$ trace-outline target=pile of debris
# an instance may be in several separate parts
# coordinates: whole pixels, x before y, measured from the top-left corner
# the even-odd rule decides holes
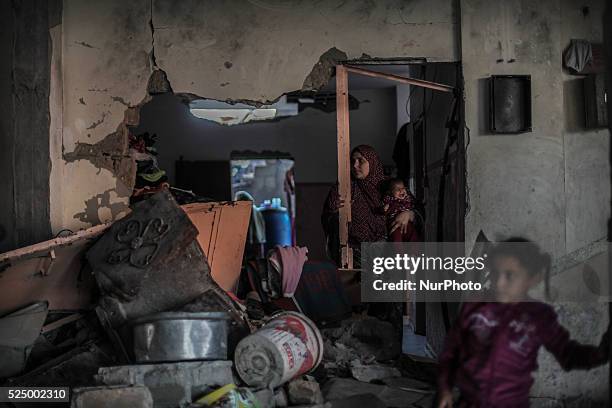
[[[86,252],[87,262],[80,266],[79,283],[86,288],[84,298],[64,299],[70,307],[93,299],[95,309],[70,314],[55,307],[50,311],[48,302],[37,302],[0,318],[0,331],[12,334],[0,337],[0,351],[7,362],[0,370],[5,386],[66,386],[72,389],[71,402],[73,407],[286,407],[300,406],[323,407],[369,406],[378,407],[430,406],[434,394],[432,378],[423,364],[402,355],[400,338],[391,323],[363,315],[355,315],[320,330],[292,298],[298,308],[270,308],[261,298],[272,297],[270,289],[278,286],[276,292],[285,292],[280,281],[274,286],[272,278],[244,304],[216,283],[198,237],[198,231],[185,212],[166,190],[134,205],[131,214],[90,236]],[[45,276],[61,277],[58,267],[32,249],[30,259]],[[15,257],[0,258],[2,270],[9,268]],[[53,299],[55,305],[62,304],[61,295]],[[16,296],[15,305],[25,300]],[[262,276],[272,276],[264,269]],[[11,279],[11,273],[0,278]]]

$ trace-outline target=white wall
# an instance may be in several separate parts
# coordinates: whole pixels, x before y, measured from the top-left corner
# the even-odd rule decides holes
[[[294,156],[296,182],[334,182],[337,178],[336,112],[326,113],[309,107],[297,116],[273,122],[254,123],[228,127],[195,117],[189,113],[188,108],[173,95],[160,95],[144,106],[141,113],[141,123],[136,132],[147,131],[158,135],[157,146],[160,166],[168,172],[170,180],[174,181],[174,163],[182,155],[185,160],[229,160],[231,150],[251,150],[255,151],[274,150],[290,153]],[[359,109],[350,111],[351,139],[353,146],[365,143],[375,147],[385,164],[394,164],[391,158],[396,132],[396,105],[394,88],[380,88],[382,89],[349,91],[361,102]]]

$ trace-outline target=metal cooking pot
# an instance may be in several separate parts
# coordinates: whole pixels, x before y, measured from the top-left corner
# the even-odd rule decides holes
[[[227,321],[229,317],[225,312],[204,312],[196,313],[174,312],[168,312],[151,315],[133,321],[134,353],[137,362],[165,362],[195,360],[227,360],[227,340],[228,334]]]

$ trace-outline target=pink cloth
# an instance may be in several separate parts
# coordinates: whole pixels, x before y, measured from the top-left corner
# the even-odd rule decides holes
[[[283,296],[292,298],[299,283],[304,263],[308,259],[307,256],[308,251],[307,247],[288,247],[276,246],[275,251],[280,257],[282,268],[281,277],[282,275],[282,284]]]

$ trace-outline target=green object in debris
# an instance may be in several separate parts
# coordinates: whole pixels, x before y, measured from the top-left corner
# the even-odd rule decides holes
[[[142,173],[138,175],[147,181],[151,182],[155,182],[157,181],[166,174],[165,170],[159,170],[150,174]]]
[[[249,388],[239,388],[234,384],[228,384],[206,395],[195,402],[196,405],[219,408],[261,408],[256,398]]]

